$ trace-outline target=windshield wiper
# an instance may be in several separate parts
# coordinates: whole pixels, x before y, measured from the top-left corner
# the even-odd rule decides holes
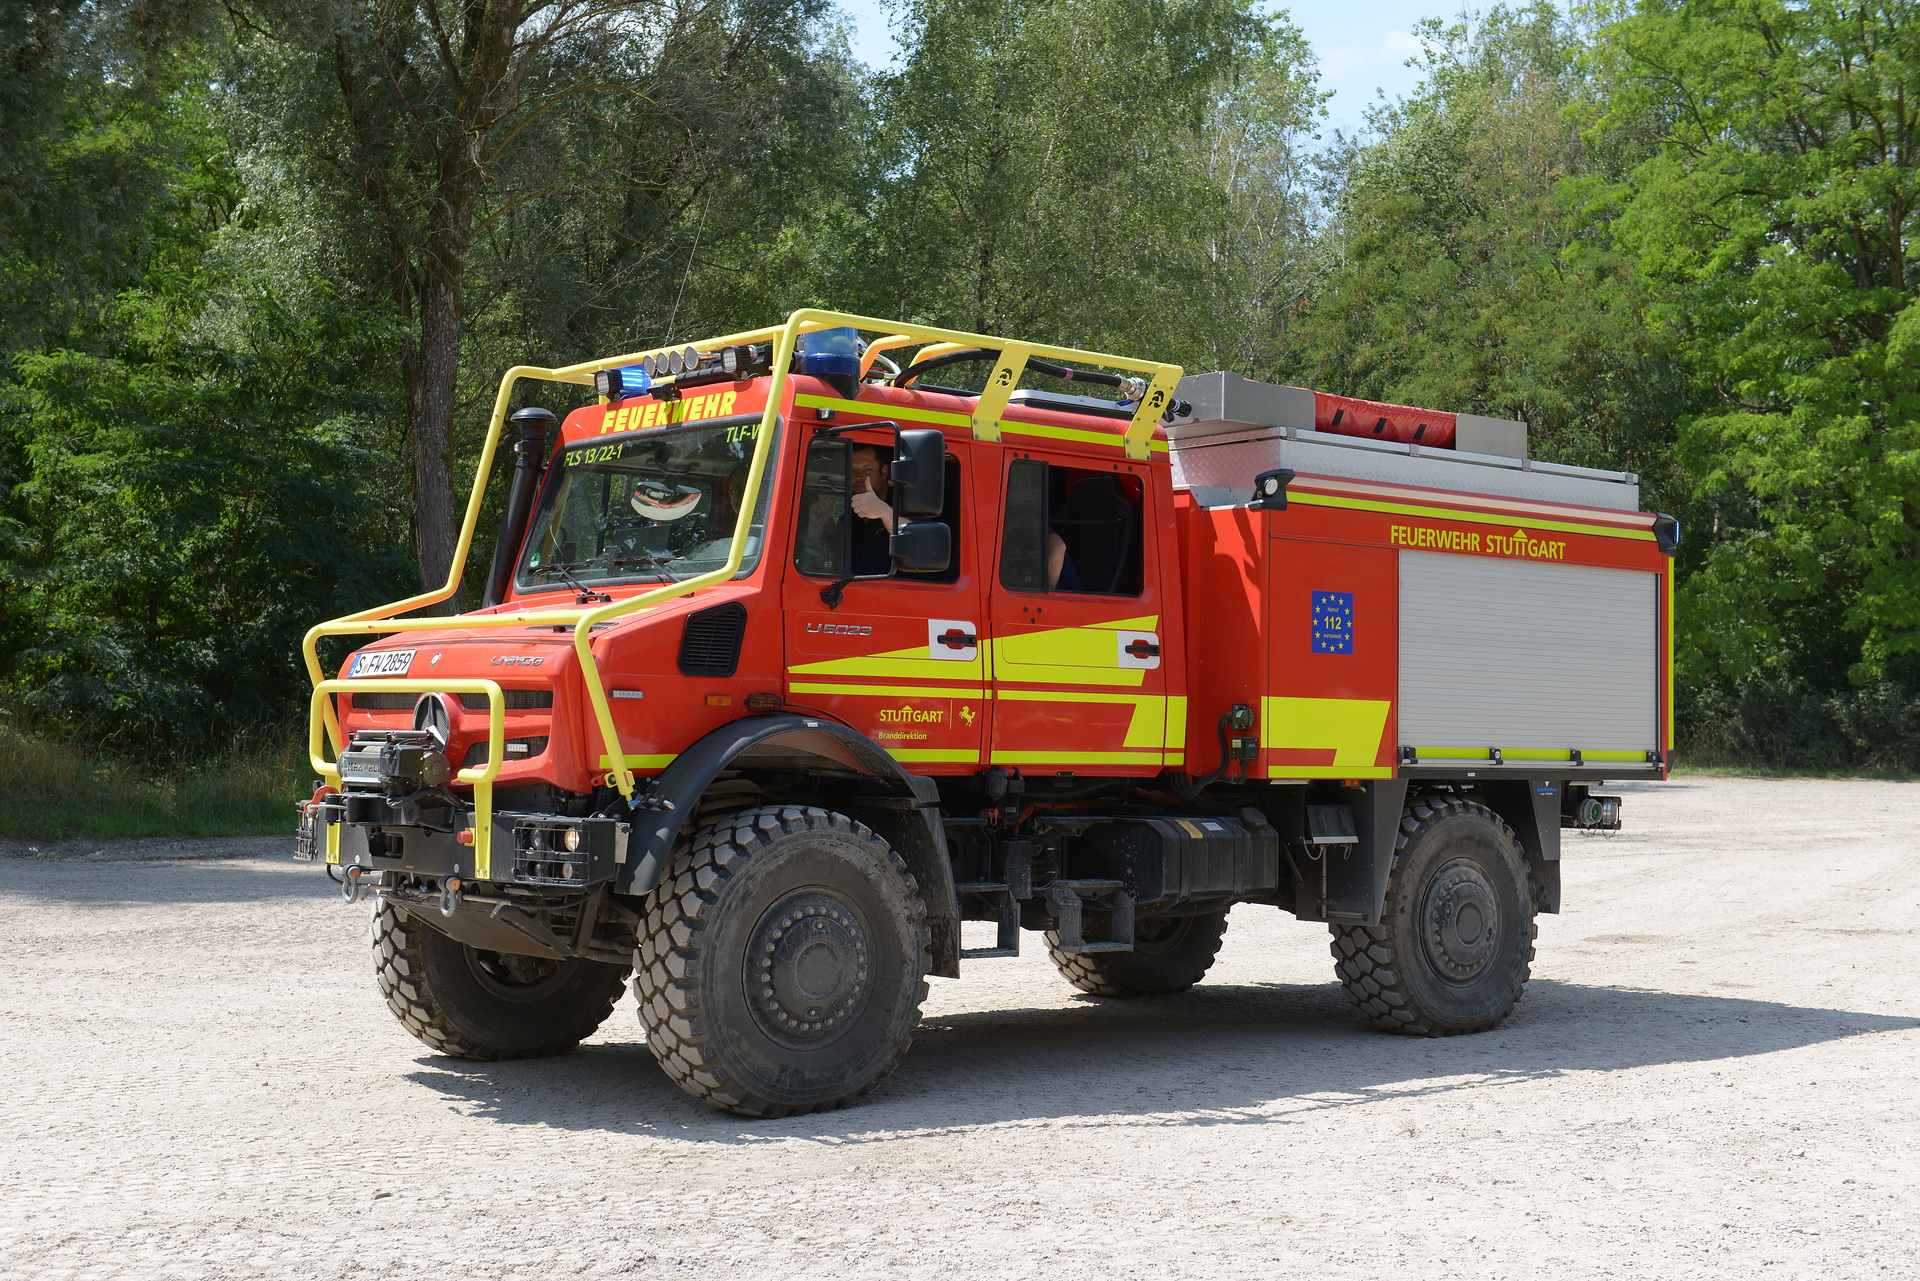
[[[656,566],[675,582],[684,581],[671,567],[670,562],[678,557],[661,557],[643,554],[638,556],[613,558],[611,564],[615,566],[630,564],[643,564]]]
[[[584,567],[590,562],[577,562],[570,565],[558,563],[544,567],[550,572],[559,574],[567,584],[577,592],[576,604],[587,604],[593,601],[611,602],[612,598],[608,594],[590,589],[577,580],[569,570]]]

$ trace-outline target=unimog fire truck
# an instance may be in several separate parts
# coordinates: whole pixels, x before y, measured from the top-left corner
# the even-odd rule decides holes
[[[675,1083],[722,1109],[765,1117],[842,1106],[874,1088],[908,1046],[930,976],[958,977],[962,962],[1014,956],[1034,930],[1067,982],[1098,997],[1169,996],[1206,975],[1235,904],[1266,905],[1330,928],[1337,976],[1365,1019],[1385,1031],[1437,1037],[1494,1028],[1527,982],[1537,913],[1559,911],[1562,830],[1619,826],[1601,779],[1662,779],[1670,768],[1673,520],[1639,510],[1636,477],[1529,460],[1525,424],[1364,401],[1120,357],[805,309],[776,327],[559,369],[515,368],[503,377],[449,580],[440,590],[320,625],[307,637],[315,795],[301,807],[300,848],[373,909],[377,981],[400,1022],[436,1052],[481,1060],[562,1054],[603,1023],[630,976],[649,1047]],[[454,596],[508,423],[514,458],[482,606],[456,617],[418,613]],[[510,408],[526,380],[569,385],[577,409]],[[329,679],[317,654],[322,636],[375,637]]]

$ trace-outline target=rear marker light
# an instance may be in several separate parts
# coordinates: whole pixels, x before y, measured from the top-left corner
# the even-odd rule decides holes
[[[712,707],[727,707],[732,705],[732,698],[726,695],[714,694],[707,694],[705,698],[705,705]]]

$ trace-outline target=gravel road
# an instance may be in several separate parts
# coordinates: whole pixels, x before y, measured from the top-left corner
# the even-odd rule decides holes
[[[865,1106],[823,1116],[757,1123],[708,1111],[671,1088],[645,1051],[629,999],[581,1052],[558,1060],[488,1066],[434,1057],[405,1035],[378,1000],[366,951],[366,917],[276,841],[202,860],[0,857],[1,1007],[0,1278],[325,1278],[786,1277],[1897,1277],[1920,1276],[1920,784],[1703,780],[1625,787],[1627,833],[1567,840],[1564,915],[1542,918],[1535,978],[1511,1021],[1493,1034],[1433,1041],[1385,1037],[1359,1025],[1333,982],[1325,931],[1256,906],[1236,909],[1221,960],[1205,984],[1184,996],[1125,1003],[1075,995],[1040,956],[970,963],[966,979],[935,982],[924,1024],[904,1065]]]

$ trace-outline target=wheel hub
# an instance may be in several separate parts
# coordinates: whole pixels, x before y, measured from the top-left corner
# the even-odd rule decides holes
[[[1499,924],[1496,900],[1489,882],[1478,868],[1467,864],[1455,864],[1440,871],[1430,883],[1425,898],[1425,939],[1427,956],[1438,974],[1455,981],[1469,981],[1484,969],[1493,955]]]
[[[814,1044],[836,1036],[854,1019],[869,991],[869,933],[863,916],[849,900],[831,890],[815,887],[787,896],[764,916],[749,941],[744,976],[750,1007],[758,1024],[770,1035],[787,1043]]]

